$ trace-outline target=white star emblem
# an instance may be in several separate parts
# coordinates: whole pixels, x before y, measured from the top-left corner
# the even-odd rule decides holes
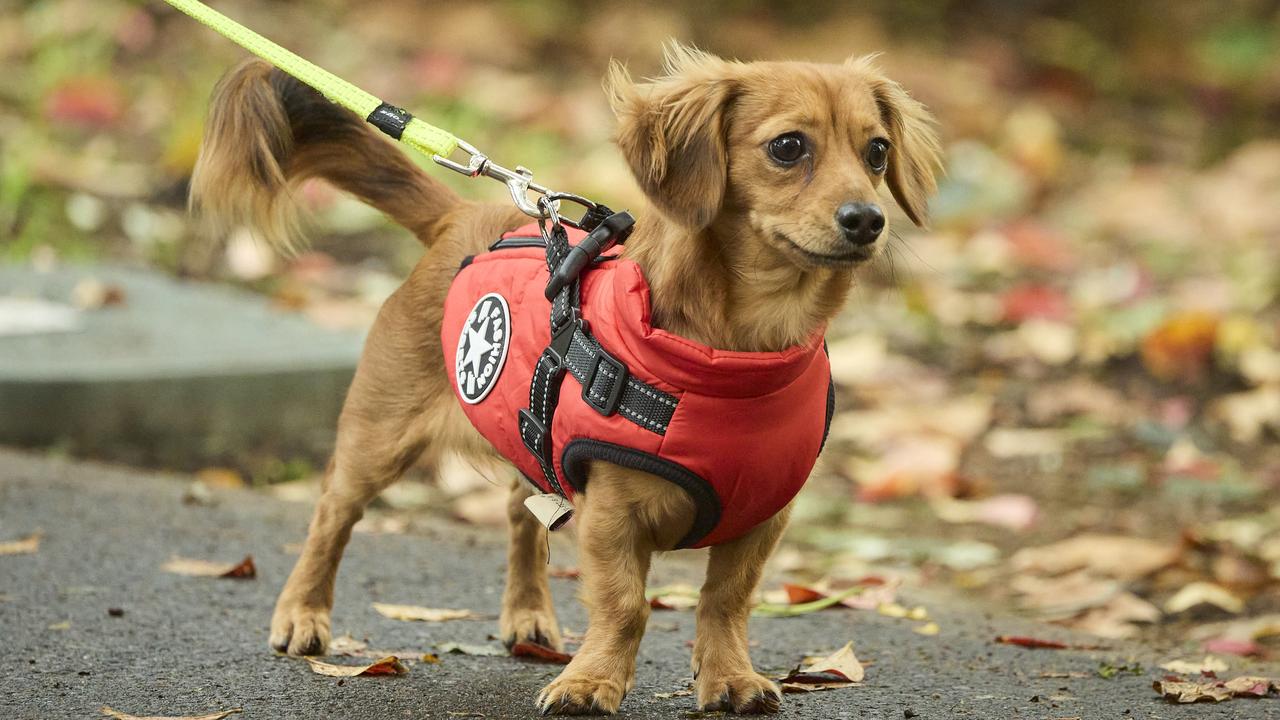
[[[470,366],[470,371],[474,376],[479,376],[485,357],[496,345],[488,341],[486,337],[489,329],[490,318],[486,316],[477,330],[468,325],[466,329],[466,348],[462,362],[463,366]]]
[[[483,400],[496,385],[504,367],[510,342],[511,322],[510,310],[504,297],[496,293],[488,293],[476,302],[461,328],[455,354],[455,378],[459,398],[466,404],[476,404]]]

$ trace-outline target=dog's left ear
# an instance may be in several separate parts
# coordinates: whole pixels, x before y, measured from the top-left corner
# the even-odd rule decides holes
[[[848,64],[867,75],[880,110],[882,121],[889,130],[891,145],[887,174],[887,181],[893,196],[908,216],[917,226],[925,227],[928,217],[928,200],[937,190],[936,175],[941,169],[941,147],[936,130],[936,120],[921,103],[913,98],[896,82],[882,75],[874,66],[870,56],[850,60]]]
[[[605,87],[619,122],[617,142],[641,188],[662,212],[675,221],[696,230],[710,225],[719,213],[727,184],[726,111],[733,93],[732,63],[694,49],[672,44],[665,50],[665,76],[642,84],[633,83],[627,70],[615,60],[611,65]]]

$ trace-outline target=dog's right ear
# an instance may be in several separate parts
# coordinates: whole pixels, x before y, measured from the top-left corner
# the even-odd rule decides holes
[[[612,61],[606,83],[606,91],[619,122],[617,142],[640,187],[666,216],[697,231],[711,224],[719,213],[727,184],[726,112],[733,93],[732,69],[734,64],[691,48],[672,43],[665,51],[665,76],[640,84],[634,82],[623,65]]]

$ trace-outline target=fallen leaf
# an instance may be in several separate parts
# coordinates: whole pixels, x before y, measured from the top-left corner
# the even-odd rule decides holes
[[[1164,381],[1180,380],[1194,382],[1200,379],[1208,370],[1216,340],[1219,320],[1212,314],[1192,311],[1173,315],[1143,339],[1141,346],[1141,357],[1144,365],[1153,376]]]
[[[984,439],[985,448],[995,458],[1002,459],[1059,455],[1063,453],[1067,438],[1063,431],[1052,429],[1018,428],[995,428]]]
[[[338,655],[355,656],[359,655],[367,649],[369,643],[353,638],[349,633],[332,640],[329,645],[329,653],[332,655]]]
[[[685,584],[675,584],[646,590],[646,597],[649,601],[651,609],[664,610],[684,610],[691,609],[697,606],[699,594],[698,588]]]
[[[34,554],[38,551],[40,543],[42,537],[42,533],[36,532],[22,539],[0,543],[0,555]]]
[[[525,657],[544,662],[559,664],[567,664],[571,661],[573,656],[536,643],[520,642],[514,644],[511,648],[510,654],[514,657]]]
[[[1009,289],[1000,299],[1002,310],[1002,320],[1007,323],[1018,324],[1031,319],[1039,319],[1057,321],[1069,321],[1071,314],[1068,298],[1061,290],[1049,286],[1028,284]]]
[[[695,691],[691,688],[682,689],[670,692],[655,693],[654,696],[657,699],[670,699],[678,697],[685,697],[692,696]]]
[[[407,673],[409,669],[395,655],[382,658],[371,664],[365,665],[339,665],[320,661],[310,657],[306,659],[314,673],[327,676],[336,677],[403,675]]]
[[[1101,678],[1110,680],[1122,674],[1135,675],[1141,675],[1144,671],[1141,665],[1137,663],[1128,663],[1120,665],[1116,665],[1109,662],[1101,662],[1098,667],[1097,674]]]
[[[1170,661],[1160,665],[1160,668],[1173,673],[1188,675],[1192,675],[1212,673],[1216,674],[1228,671],[1229,667],[1226,662],[1212,655],[1207,655],[1201,660],[1178,660]]]
[[[1085,568],[1105,576],[1123,580],[1139,579],[1169,565],[1177,559],[1181,548],[1176,543],[1162,542],[1140,538],[1116,535],[1084,534],[1050,545],[1020,550],[1011,559],[1013,567],[1020,572],[1033,571],[1054,575]]]
[[[809,692],[855,686],[863,681],[865,674],[865,668],[855,655],[850,641],[840,649],[827,656],[815,659],[803,667],[799,667],[780,680],[783,692]]]
[[[1158,680],[1153,683],[1153,689],[1167,700],[1178,703],[1191,703],[1204,701],[1220,702],[1239,697],[1263,698],[1280,689],[1276,681],[1265,678],[1245,676],[1226,681],[1217,680],[1205,681],[1184,681],[1176,679],[1167,679]]]
[[[196,472],[196,479],[208,488],[215,489],[238,489],[243,488],[247,485],[242,475],[234,469],[223,467],[206,467]]]
[[[99,711],[105,716],[121,720],[221,720],[233,714],[241,713],[242,709],[238,708],[197,716],[137,716],[116,710],[104,705]]]
[[[504,648],[497,646],[447,642],[436,645],[436,649],[441,653],[469,655],[474,656],[506,657],[511,654]]]
[[[1203,648],[1206,652],[1226,654],[1240,656],[1255,656],[1263,654],[1264,648],[1253,640],[1243,640],[1231,638],[1217,638],[1206,640],[1203,644]]]
[[[913,628],[913,632],[926,636],[937,636],[940,632],[940,626],[935,622],[929,622],[924,625]]]
[[[1024,636],[1010,636],[1002,635],[995,638],[995,642],[1002,644],[1007,644],[1036,649],[1068,649],[1072,646],[1062,642],[1035,638]]]
[[[1213,404],[1210,411],[1215,418],[1226,424],[1234,440],[1244,444],[1250,444],[1258,440],[1267,427],[1280,433],[1280,387],[1265,386],[1250,391],[1224,395]]]
[[[1165,611],[1171,614],[1177,614],[1201,605],[1211,605],[1232,614],[1240,614],[1244,609],[1244,601],[1225,588],[1213,583],[1198,581],[1185,586],[1166,601],[1164,607]]]
[[[375,602],[372,607],[382,615],[392,619],[408,621],[435,622],[469,619],[479,619],[477,615],[470,610],[462,609],[447,609],[429,608],[417,606],[379,603]]]
[[[774,617],[784,617],[801,615],[819,611],[839,604],[863,592],[865,588],[856,586],[822,598],[801,604],[776,605],[768,603],[758,603],[752,611],[755,615]]]
[[[1139,630],[1135,623],[1156,623],[1162,618],[1162,614],[1157,607],[1127,591],[1116,595],[1099,607],[1093,608],[1076,618],[1060,621],[1061,624],[1095,635],[1108,638],[1126,638],[1137,634]]]
[[[244,559],[237,563],[224,563],[187,558],[175,557],[163,565],[161,569],[171,573],[189,576],[226,578],[231,579],[252,579],[256,577],[256,568],[251,555],[246,555]]]
[[[1018,494],[1002,494],[979,500],[969,501],[943,497],[934,498],[930,504],[935,514],[942,520],[952,523],[980,523],[1002,527],[1017,531],[1027,530],[1036,523],[1039,513],[1036,501],[1029,496]]]

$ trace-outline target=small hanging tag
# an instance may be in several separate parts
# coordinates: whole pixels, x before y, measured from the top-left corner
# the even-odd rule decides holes
[[[554,493],[547,493],[527,497],[523,504],[549,531],[555,531],[564,525],[572,516],[574,511],[572,505],[563,497]]]

